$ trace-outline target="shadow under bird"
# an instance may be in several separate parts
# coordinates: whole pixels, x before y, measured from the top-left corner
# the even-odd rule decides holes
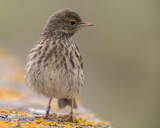
[[[51,15],[46,24],[38,42],[34,46],[30,52],[27,58],[25,77],[26,85],[30,88],[39,93],[49,98],[49,103],[46,112],[46,117],[49,117],[50,105],[53,98],[58,98],[58,104],[61,109],[68,105],[71,106],[71,111],[66,119],[71,118],[74,122],[73,115],[73,108],[77,108],[77,103],[76,105],[75,97],[83,86],[84,85],[83,64],[79,49],[72,39],[72,37],[76,31],[85,26],[93,26],[94,24],[82,21],[82,20],[78,14],[72,10],[68,9],[63,9]]]

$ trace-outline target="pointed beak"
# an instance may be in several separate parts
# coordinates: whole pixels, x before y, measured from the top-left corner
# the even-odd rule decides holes
[[[83,22],[78,25],[79,26],[81,27],[86,26],[95,26],[95,24],[87,22]]]

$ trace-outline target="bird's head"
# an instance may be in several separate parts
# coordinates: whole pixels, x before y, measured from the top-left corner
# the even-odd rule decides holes
[[[80,28],[84,26],[93,26],[94,24],[82,21],[82,20],[79,15],[75,12],[69,9],[65,9],[61,10],[53,14],[48,20],[46,26],[44,30],[45,30],[52,33],[53,32],[59,34],[61,33],[64,34],[71,36]]]

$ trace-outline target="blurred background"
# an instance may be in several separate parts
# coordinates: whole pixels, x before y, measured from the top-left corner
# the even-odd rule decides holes
[[[20,58],[25,68],[26,56],[39,38],[45,23],[49,16],[56,11],[62,8],[70,8],[79,13],[83,20],[95,23],[97,26],[85,28],[76,33],[74,37],[74,40],[78,45],[81,52],[84,63],[84,70],[86,82],[84,87],[79,96],[83,99],[84,104],[99,115],[102,119],[110,121],[115,128],[160,128],[160,110],[159,112],[160,104],[160,56],[160,1],[156,0],[143,0],[139,1],[131,0],[130,1],[124,0],[87,0],[89,1],[81,0],[77,1],[69,0],[33,0],[35,1],[27,0],[16,0],[12,1],[8,0],[0,0],[0,46],[7,49]]]

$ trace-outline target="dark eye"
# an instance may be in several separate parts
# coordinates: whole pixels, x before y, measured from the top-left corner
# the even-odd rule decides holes
[[[70,21],[71,25],[74,25],[75,23],[75,21]]]

